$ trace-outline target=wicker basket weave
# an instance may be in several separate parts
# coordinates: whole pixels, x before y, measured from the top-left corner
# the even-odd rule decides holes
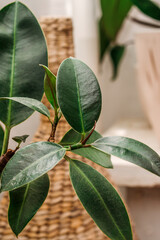
[[[55,167],[49,174],[50,178],[50,190],[47,199],[35,216],[22,233],[19,238],[21,240],[93,240],[101,240],[108,239],[99,229],[83,208],[73,190],[69,177],[68,161],[63,161]],[[56,74],[59,64],[66,58],[74,55],[73,47],[72,28],[72,23],[70,19],[63,19],[43,18],[40,22],[45,34],[48,46],[49,56],[49,66],[53,73]],[[1,201],[0,212],[0,240],[14,240],[16,239],[11,231],[7,222],[8,195],[6,193]],[[33,141],[40,141],[48,139],[51,129],[50,123],[48,122],[46,117],[42,116],[40,125]],[[64,134],[69,128],[69,127],[63,117],[58,126],[56,134],[56,141],[59,141]],[[88,162],[104,175],[107,177],[107,171],[93,163],[88,161]],[[44,95],[43,101],[49,109],[50,105]],[[53,110],[50,109],[50,111],[53,117]]]

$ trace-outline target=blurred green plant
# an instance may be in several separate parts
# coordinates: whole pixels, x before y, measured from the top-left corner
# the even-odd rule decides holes
[[[47,196],[49,188],[49,180],[47,172],[53,168],[64,158],[69,164],[71,182],[78,196],[84,207],[104,234],[113,240],[132,240],[132,232],[128,215],[125,207],[120,197],[112,185],[98,172],[90,166],[85,163],[69,157],[69,152],[73,152],[90,160],[106,168],[112,168],[111,155],[113,155],[135,164],[159,176],[160,176],[160,159],[159,155],[146,145],[133,139],[122,137],[109,137],[103,138],[95,129],[101,110],[101,91],[96,77],[90,68],[84,63],[74,58],[69,58],[63,61],[60,66],[56,78],[45,64],[47,64],[47,50],[45,40],[43,34],[37,21],[28,8],[18,1],[8,5],[0,11],[0,51],[1,55],[0,90],[1,120],[5,126],[5,134],[0,127],[0,146],[3,145],[0,160],[1,188],[1,192],[8,191],[10,196],[10,201],[8,213],[8,219],[11,229],[17,237],[35,214],[43,203]],[[29,135],[17,136],[12,139],[18,143],[18,145],[15,150],[8,149],[8,145],[11,128],[25,120],[33,111],[37,111],[46,116],[51,124],[51,132],[48,140],[40,142],[32,143],[20,149],[21,142],[26,140]],[[57,126],[63,113],[71,128],[64,136],[58,144],[54,142]],[[45,93],[49,101],[55,112],[54,119],[51,119],[48,109],[37,99],[41,99],[43,91],[43,69],[45,69],[44,86]],[[38,67],[40,62],[43,68]]]
[[[103,57],[107,51],[109,55],[112,63],[113,68],[113,72],[112,79],[116,79],[118,73],[119,67],[119,65],[124,55],[127,45],[128,44],[119,45],[117,42],[118,35],[122,27],[124,22],[128,16],[128,15],[130,11],[133,6],[137,7],[141,12],[150,17],[153,19],[160,21],[160,7],[152,1],[148,0],[112,0],[108,1],[104,0],[100,0],[102,14],[101,18],[99,22],[99,27],[100,49],[100,61],[103,61]],[[130,19],[136,23],[144,25],[149,27],[160,28],[160,26],[156,24],[150,24],[152,23],[142,21],[135,18]]]

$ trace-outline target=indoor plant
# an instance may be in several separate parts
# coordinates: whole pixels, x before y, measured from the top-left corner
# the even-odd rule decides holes
[[[95,170],[86,164],[76,160],[70,159],[67,152],[72,152],[85,157],[107,168],[111,168],[110,154],[117,156],[134,163],[160,176],[159,164],[160,158],[155,152],[145,145],[132,139],[120,137],[115,137],[103,138],[94,129],[101,110],[101,92],[96,78],[93,72],[82,62],[76,59],[72,58],[67,59],[61,64],[58,72],[57,79],[44,64],[46,64],[46,47],[42,33],[36,20],[27,8],[17,1],[3,8],[0,13],[1,29],[0,35],[1,61],[3,63],[1,71],[1,97],[0,106],[3,111],[1,116],[1,120],[5,125],[5,138],[2,131],[3,144],[1,160],[0,164],[2,173],[1,178],[1,191],[10,191],[9,222],[14,233],[18,235],[23,229],[39,208],[45,199],[47,195],[49,184],[47,173],[52,168],[64,157],[69,163],[71,180],[74,188],[83,205],[102,231],[112,239],[132,239],[132,234],[128,216],[124,206],[118,194],[109,182],[100,174]],[[15,137],[14,140],[18,142],[18,147],[14,150],[8,150],[9,131],[12,127],[22,121],[31,114],[29,109],[38,111],[48,117],[51,124],[51,132],[48,141],[33,143],[21,149],[19,147],[21,141],[25,140],[26,136]],[[44,83],[44,87],[47,98],[55,110],[55,114],[54,121],[50,117],[49,112],[43,104],[30,95],[32,91],[28,81],[23,90],[21,87],[32,75],[39,62],[46,72]],[[59,144],[54,143],[54,137],[56,133],[56,128],[61,116],[61,111],[72,128],[62,139]],[[42,45],[41,52],[37,52],[37,42],[41,38],[41,43],[38,42],[38,47]],[[24,55],[18,55],[20,50],[26,50]],[[11,64],[8,64],[8,55],[10,51],[10,55]],[[22,76],[26,77],[25,81],[19,83]],[[5,90],[9,87],[9,91],[6,93],[3,88],[5,82]],[[39,81],[41,75],[33,76]],[[33,27],[33,30],[28,31],[28,27]],[[22,105],[11,105],[18,102]],[[30,44],[25,49],[26,42]],[[33,39],[27,39],[27,35],[30,38],[36,37]],[[7,84],[9,78],[11,84]],[[30,67],[33,67],[30,73]],[[19,69],[21,72],[17,73]]]
[[[108,1],[104,0],[100,0],[101,10],[102,10],[102,14],[101,18],[99,22],[99,27],[100,49],[100,60],[102,61],[105,53],[108,52],[110,56],[113,67],[113,75],[112,79],[116,78],[118,72],[118,68],[122,58],[125,52],[125,50],[128,45],[128,44],[132,44],[132,42],[130,42],[122,44],[118,44],[117,39],[124,22],[128,19],[136,23],[156,29],[160,27],[157,23],[153,23],[139,20],[140,19],[128,17],[129,13],[133,6],[137,7],[141,12],[155,20],[160,21],[160,7],[152,1],[148,0],[122,0],[124,1],[114,0]]]

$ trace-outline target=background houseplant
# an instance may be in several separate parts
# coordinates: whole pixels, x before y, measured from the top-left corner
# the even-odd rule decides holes
[[[123,25],[123,24],[128,17],[128,15],[132,7],[135,6],[143,13],[151,18],[159,21],[160,19],[160,10],[159,6],[152,1],[148,0],[142,0],[144,1],[136,0],[124,0],[126,1],[113,0],[108,2],[104,0],[100,1],[102,12],[102,16],[99,22],[100,48],[100,60],[102,61],[105,53],[108,52],[111,58],[112,63],[113,67],[113,79],[115,79],[117,75],[118,71],[118,67],[121,60],[124,54],[126,46],[129,44],[133,43],[131,42],[125,43],[120,45],[117,43],[117,39],[120,31]],[[134,18],[130,18],[131,21],[150,27],[155,28],[160,28],[160,26],[156,24],[149,22],[142,21],[138,19]]]
[[[16,123],[20,122],[21,113],[18,119],[16,111],[12,111],[13,103],[17,102],[21,104],[21,111],[28,112],[22,105],[26,106],[33,110],[37,110],[49,118],[52,128],[51,134],[48,141],[31,144],[17,151],[21,141],[25,140],[26,136],[14,137],[18,143],[18,147],[14,150],[7,150],[10,129],[15,125],[10,122],[2,120],[6,124],[1,160],[1,166],[9,161],[2,173],[1,182],[1,191],[10,191],[9,222],[15,234],[19,234],[38,209],[46,197],[49,184],[46,172],[55,166],[65,155],[65,159],[69,162],[71,179],[74,187],[81,201],[94,220],[101,229],[106,234],[112,239],[132,239],[131,229],[124,205],[114,189],[106,179],[95,170],[83,163],[76,160],[72,160],[64,152],[71,151],[88,158],[93,161],[105,167],[112,167],[110,160],[110,154],[118,156],[128,161],[133,162],[158,175],[159,175],[159,156],[147,146],[134,140],[122,137],[102,138],[98,133],[94,131],[95,123],[98,119],[101,108],[101,94],[98,83],[94,74],[85,64],[78,60],[71,58],[64,61],[59,68],[56,84],[56,78],[44,64],[43,67],[46,72],[44,87],[46,95],[49,101],[55,110],[55,117],[53,122],[50,118],[49,113],[43,104],[34,99],[29,98],[24,95],[15,94],[15,90],[14,85],[21,74],[16,75],[18,66],[19,58],[16,58],[19,50],[24,50],[21,44],[24,42],[24,34],[20,34],[21,30],[28,30],[28,22],[32,20],[37,27],[33,31],[40,29],[35,19],[28,9],[18,1],[8,6],[0,11],[2,27],[9,21],[9,26],[13,31],[9,36],[6,28],[1,34],[2,57],[7,60],[5,53],[9,51],[12,60],[10,64],[4,62],[5,67],[2,70],[2,84],[10,79],[10,89],[9,93],[13,93],[6,97],[5,92],[2,91],[1,98],[2,107],[8,116],[7,120],[16,119]],[[61,111],[73,129],[66,134],[59,144],[53,143],[57,125],[61,116]],[[46,47],[42,33],[39,31],[44,48],[43,55],[44,56],[43,63],[46,61]],[[3,73],[7,69],[11,74],[11,78],[3,79],[6,74]],[[21,54],[21,61],[26,63],[31,62]],[[5,44],[7,36],[10,44]],[[37,66],[37,62],[32,63],[32,67]],[[38,56],[31,57],[42,61]],[[27,68],[21,68],[20,70],[25,72]],[[24,13],[19,20],[19,13]],[[10,159],[10,153],[14,156]]]

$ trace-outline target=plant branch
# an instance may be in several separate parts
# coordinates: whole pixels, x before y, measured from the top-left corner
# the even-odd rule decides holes
[[[58,117],[59,112],[55,111],[55,116],[53,124],[52,122],[52,127],[51,131],[50,136],[48,139],[49,142],[55,142],[55,135],[57,127],[57,126],[62,115],[61,112],[59,116]]]
[[[16,147],[16,149],[14,150],[8,149],[7,152],[0,157],[0,175],[8,162],[19,148],[20,147]]]
[[[69,156],[65,155],[64,158],[65,160],[70,161],[71,158]]]
[[[10,132],[10,128],[6,127],[5,126],[5,131],[4,136],[2,150],[1,155],[5,154],[7,151],[9,142]]]
[[[152,23],[140,20],[134,17],[131,17],[130,20],[138,24],[149,27],[156,28],[160,28],[160,25],[159,25]]]

